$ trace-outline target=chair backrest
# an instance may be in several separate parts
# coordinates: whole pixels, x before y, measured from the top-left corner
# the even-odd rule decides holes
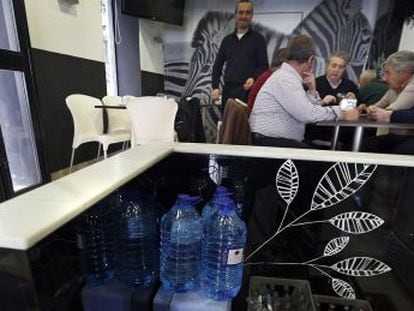
[[[72,116],[74,125],[74,134],[72,147],[76,148],[78,147],[83,137],[95,137],[103,134],[103,114],[102,109],[96,108],[95,109],[95,105],[100,105],[102,104],[100,100],[96,98],[87,95],[79,94],[74,94],[66,97],[66,104]]]
[[[108,124],[107,133],[113,133],[117,131],[127,130],[130,131],[131,129],[131,123],[130,118],[126,110],[120,109],[105,109],[108,117]],[[103,104],[107,106],[121,106],[125,104],[121,96],[106,96],[102,98]]]
[[[141,97],[129,99],[126,103],[127,109],[131,119],[133,132],[133,144],[141,144],[152,141],[174,142],[174,122],[178,107],[177,103],[173,100],[159,97],[145,96],[146,97]]]
[[[247,105],[240,104],[237,100],[230,98],[227,101],[222,120],[222,124],[219,130],[219,136],[218,143],[226,144],[247,145],[251,145],[251,133],[249,124],[248,120],[248,116]]]

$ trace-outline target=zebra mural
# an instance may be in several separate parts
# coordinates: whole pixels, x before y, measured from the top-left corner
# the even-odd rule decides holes
[[[318,5],[296,28],[293,32],[293,35],[302,34],[307,34],[313,38],[317,47],[317,62],[315,76],[324,75],[326,61],[333,52],[340,50],[347,51],[350,61],[347,67],[347,77],[356,82],[367,61],[372,37],[372,31],[368,21],[361,11],[362,0],[334,0],[329,1],[325,0]]]
[[[361,12],[361,0],[324,0],[300,23],[296,27],[291,34],[284,34],[256,23],[251,24],[253,28],[265,37],[268,47],[268,53],[269,59],[275,50],[284,47],[291,36],[302,33],[310,35],[315,41],[317,46],[316,64],[315,75],[324,75],[325,67],[325,61],[331,53],[337,50],[346,50],[350,56],[350,62],[347,69],[348,77],[355,82],[367,59],[372,35],[372,31],[366,18]],[[167,93],[177,97],[185,97],[194,96],[200,98],[202,103],[211,104],[210,98],[211,88],[211,75],[212,67],[222,39],[234,30],[235,25],[233,13],[209,11],[205,14],[196,27],[191,44],[193,52],[190,62],[171,62],[165,63],[166,82],[165,87]],[[219,117],[219,110],[215,107],[209,107],[205,113],[205,127],[207,141],[214,142],[216,135],[216,124]]]

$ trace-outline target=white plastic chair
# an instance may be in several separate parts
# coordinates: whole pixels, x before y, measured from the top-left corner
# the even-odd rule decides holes
[[[131,123],[130,118],[126,110],[127,109],[112,109],[108,108],[106,111],[108,118],[108,123],[107,134],[128,134],[131,138]],[[106,96],[102,98],[103,105],[108,106],[117,106],[121,107],[125,105],[122,97],[118,96]],[[126,142],[125,142],[122,149],[125,149]]]
[[[122,133],[120,134],[115,133],[111,134],[103,134],[103,110],[100,108],[95,108],[95,105],[102,105],[101,101],[98,99],[90,96],[79,94],[74,94],[66,97],[66,103],[73,118],[74,132],[69,172],[71,173],[76,149],[81,145],[88,142],[98,142],[99,144],[97,156],[97,160],[99,157],[101,144],[103,146],[104,154],[104,158],[107,159],[107,151],[110,144],[127,141],[130,139],[130,135]]]
[[[177,103],[172,99],[167,99],[160,97],[145,96],[143,97],[129,98],[126,102],[127,110],[130,116],[132,127],[132,136],[131,145],[133,146],[154,141],[167,142],[174,142],[174,122],[178,107]]]

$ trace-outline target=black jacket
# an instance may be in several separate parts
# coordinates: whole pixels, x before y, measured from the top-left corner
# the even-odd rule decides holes
[[[213,89],[218,88],[223,67],[226,63],[226,67],[224,75],[224,81],[230,83],[244,83],[246,79],[251,77],[255,79],[268,68],[268,63],[266,42],[262,35],[250,29],[240,40],[235,31],[224,38],[221,44],[213,67],[212,76],[212,85]]]

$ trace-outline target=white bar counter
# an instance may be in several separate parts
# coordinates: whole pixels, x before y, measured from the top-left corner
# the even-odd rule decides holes
[[[155,143],[135,147],[104,160],[0,204],[0,248],[6,248],[20,250],[27,250],[48,235],[86,210],[93,205],[124,184],[145,171],[174,152],[179,153],[207,155],[211,154],[225,156],[245,157],[275,159],[285,159],[328,162],[345,162],[410,167],[414,167],[414,157],[383,154],[343,152],[320,150],[228,145],[185,143]]]

